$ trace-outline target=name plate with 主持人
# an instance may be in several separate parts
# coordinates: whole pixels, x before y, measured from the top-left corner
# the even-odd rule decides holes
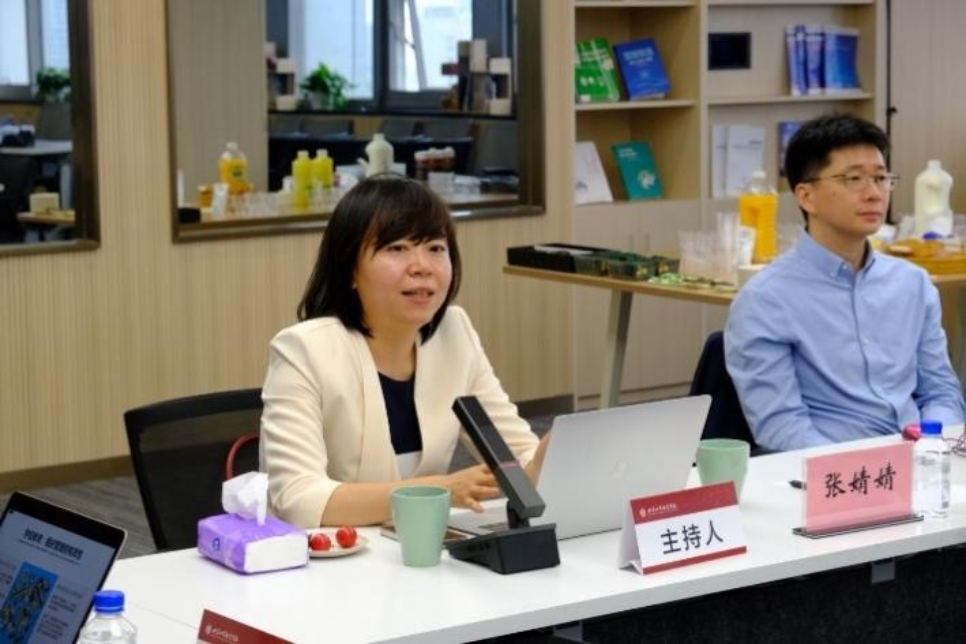
[[[728,482],[631,500],[623,522],[619,560],[620,567],[631,565],[640,573],[646,574],[745,553],[746,548],[736,492],[733,482]]]
[[[812,537],[828,536],[839,533],[922,519],[913,511],[913,443],[908,440],[891,445],[845,451],[810,457],[804,460],[804,475],[806,496],[803,513],[803,527],[795,529],[796,534]]]

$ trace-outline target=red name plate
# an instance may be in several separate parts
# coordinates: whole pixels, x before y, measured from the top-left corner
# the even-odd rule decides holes
[[[620,567],[631,565],[641,574],[652,573],[747,552],[734,484],[728,482],[631,500],[622,528],[620,559]]]
[[[199,644],[294,644],[289,641],[264,632],[215,612],[206,609],[203,613],[197,640]]]
[[[806,486],[806,500],[804,514],[804,524],[806,533],[818,533],[873,525],[911,517],[913,513],[913,442],[905,441],[892,445],[854,450],[807,458],[804,463]]]

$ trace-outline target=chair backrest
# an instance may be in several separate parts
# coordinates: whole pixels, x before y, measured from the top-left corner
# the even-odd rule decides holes
[[[712,402],[701,438],[734,438],[748,441],[756,452],[758,450],[742,410],[738,396],[725,364],[724,336],[720,330],[710,334],[706,340],[691,386],[690,395],[708,394],[712,396]]]
[[[17,217],[17,213],[29,210],[29,197],[34,185],[33,176],[35,165],[35,158],[27,155],[14,155],[0,154],[0,185],[4,186],[0,194],[0,243],[11,242],[21,242],[24,238],[24,231]]]
[[[257,450],[238,450],[238,438],[259,431],[262,406],[261,389],[246,389],[193,396],[160,402],[126,411],[124,420],[136,477],[152,535],[159,550],[179,549],[195,546],[197,541],[197,520],[221,513],[221,487],[229,460],[233,460],[233,471],[253,470],[258,468]]]

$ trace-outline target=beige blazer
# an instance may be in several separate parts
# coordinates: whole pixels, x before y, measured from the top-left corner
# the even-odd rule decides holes
[[[343,482],[386,482],[400,479],[378,372],[363,335],[346,329],[337,318],[325,317],[306,321],[283,330],[271,341],[269,365],[262,393],[264,408],[261,425],[260,466],[269,475],[269,507],[280,519],[304,527],[317,527],[332,492]],[[437,475],[447,472],[461,428],[451,408],[456,396],[476,395],[522,466],[532,459],[539,441],[503,390],[492,369],[469,318],[461,308],[451,305],[432,338],[417,348],[414,396],[423,443],[422,460],[413,476]]]

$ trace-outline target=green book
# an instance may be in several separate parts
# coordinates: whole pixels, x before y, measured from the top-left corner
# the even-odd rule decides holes
[[[621,100],[620,87],[616,65],[609,39],[602,37],[576,42],[575,93],[577,103],[600,102],[615,102]]]
[[[633,200],[663,198],[663,188],[657,170],[656,164],[649,144],[645,142],[625,142],[611,145],[628,199]]]

